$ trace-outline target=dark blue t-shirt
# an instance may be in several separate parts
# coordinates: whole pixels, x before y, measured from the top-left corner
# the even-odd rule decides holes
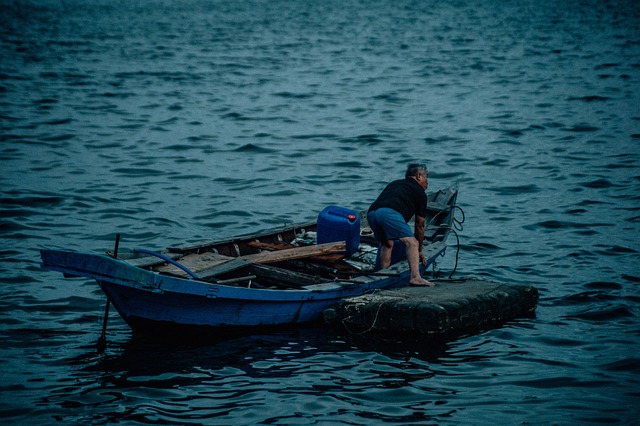
[[[400,213],[407,222],[415,215],[422,217],[426,217],[427,199],[425,191],[414,179],[410,177],[401,180],[397,180],[389,183],[375,201],[370,205],[369,211],[373,211],[385,207],[393,209]]]

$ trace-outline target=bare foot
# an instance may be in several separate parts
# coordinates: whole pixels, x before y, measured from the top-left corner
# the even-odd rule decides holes
[[[409,284],[413,286],[425,286],[432,287],[435,285],[434,284],[420,277],[419,278],[413,279],[411,279]]]

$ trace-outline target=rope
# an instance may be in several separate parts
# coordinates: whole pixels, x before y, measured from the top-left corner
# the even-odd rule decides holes
[[[458,264],[460,248],[460,242],[458,234],[454,228],[452,231],[456,237],[457,243],[456,253],[455,260],[455,264],[453,269],[450,275],[449,274],[449,278],[450,280],[455,272],[456,272]]]
[[[373,330],[377,322],[382,307],[384,303],[380,303],[377,308],[376,313],[372,322],[369,328],[360,332],[355,332],[351,330],[347,324],[347,320],[348,321],[356,315],[350,316],[342,319],[342,324],[348,333],[355,335],[363,335]],[[384,289],[385,294],[389,296],[395,296],[402,299],[406,299],[406,295],[388,289]],[[380,289],[374,289],[371,291],[364,294],[367,295],[374,295],[384,290]]]
[[[347,332],[353,335],[363,335],[369,332],[374,328],[379,316],[379,314],[383,304],[381,303],[378,307],[375,316],[371,325],[369,328],[363,331],[359,332],[355,332],[350,329],[346,322],[347,321],[352,317],[343,318],[342,323]]]
[[[464,210],[459,206],[458,205],[454,205],[454,209],[459,209],[462,215],[462,220],[458,220],[455,216],[455,213],[453,219],[454,228],[459,231],[463,231],[463,225],[462,225],[465,221],[466,217],[465,216]]]
[[[453,232],[456,237],[456,249],[455,264],[453,269],[448,278],[451,279],[454,273],[456,272],[458,265],[460,249],[460,241],[458,232],[462,231],[464,227],[463,224],[466,220],[466,216],[464,211],[459,205],[455,205],[452,207],[454,210],[453,215],[452,226],[448,229]],[[437,278],[436,261],[432,262],[432,274],[434,278]],[[456,218],[455,213],[455,209],[457,209],[461,212],[462,216],[460,220]],[[430,224],[436,219],[441,212],[432,219],[429,223]],[[443,252],[440,256],[444,256]]]
[[[450,275],[449,274],[449,279],[451,279],[453,275],[456,271],[458,266],[460,247],[460,241],[459,237],[458,232],[463,230],[463,223],[465,222],[466,218],[464,211],[460,206],[456,205],[455,204],[454,209],[458,209],[461,212],[462,216],[461,220],[458,220],[455,215],[455,212],[453,213],[454,215],[452,223],[453,223],[453,227],[451,230],[456,237],[457,242],[456,247],[455,265]]]

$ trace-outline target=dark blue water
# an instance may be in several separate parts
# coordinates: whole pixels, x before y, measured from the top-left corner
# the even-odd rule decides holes
[[[377,424],[635,424],[640,413],[640,10],[637,2],[621,0],[515,1],[236,1],[0,0],[0,237],[0,421],[4,424]],[[312,219],[328,203],[365,209],[387,182],[400,176],[412,159],[428,162],[431,190],[459,181],[465,218],[457,275],[536,285],[542,294],[536,317],[444,344],[395,344],[357,339],[334,330],[306,329],[195,345],[151,343],[136,339],[112,310],[105,355],[95,353],[105,299],[94,283],[39,270],[39,248],[111,249],[116,232],[122,233],[124,247],[161,248],[177,242],[211,239]],[[437,266],[443,275],[454,269],[454,249]]]

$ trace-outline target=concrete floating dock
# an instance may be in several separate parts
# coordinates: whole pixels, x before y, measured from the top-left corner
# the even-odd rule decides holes
[[[472,333],[495,327],[507,321],[520,317],[532,316],[535,311],[539,297],[537,289],[533,286],[508,284],[470,279],[462,280],[437,281],[435,287],[406,287],[382,291],[342,300],[331,308],[324,311],[324,319],[327,324],[335,326],[342,326],[351,333],[372,333],[397,337],[401,335],[413,336],[417,335],[450,338]]]

